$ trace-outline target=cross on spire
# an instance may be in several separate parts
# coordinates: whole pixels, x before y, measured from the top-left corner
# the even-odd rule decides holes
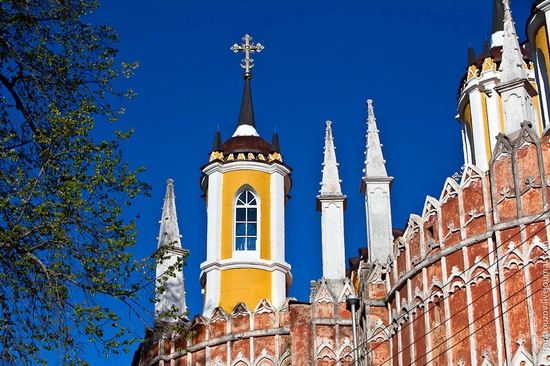
[[[251,77],[250,71],[254,66],[254,60],[250,57],[250,53],[259,52],[264,49],[264,46],[259,43],[255,44],[250,42],[253,38],[246,33],[242,40],[246,42],[240,46],[236,42],[230,49],[236,53],[242,50],[245,54],[245,58],[242,61],[244,64],[239,65],[245,70],[245,77]]]

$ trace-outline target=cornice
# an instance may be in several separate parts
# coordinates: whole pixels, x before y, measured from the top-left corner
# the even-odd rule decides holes
[[[211,271],[218,270],[243,269],[258,269],[273,272],[277,271],[284,272],[289,272],[291,268],[290,264],[283,262],[278,262],[259,259],[229,259],[225,260],[221,260],[210,262],[203,262],[200,267],[203,272],[207,273]]]
[[[227,162],[223,163],[218,161],[214,161],[202,168],[204,174],[210,175],[217,172],[224,173],[242,170],[251,170],[263,172],[270,174],[277,173],[284,176],[290,174],[290,169],[286,166],[282,164],[273,162],[271,163],[266,163],[255,161],[235,161]]]

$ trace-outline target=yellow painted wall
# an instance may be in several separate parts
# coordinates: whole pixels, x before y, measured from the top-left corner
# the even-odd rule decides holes
[[[548,36],[546,24],[543,24],[537,31],[535,37],[535,47],[541,50],[544,56],[546,63],[547,68],[550,61],[550,52],[548,44]],[[538,112],[539,121],[539,125],[540,131],[543,131],[541,109],[539,103],[538,96],[533,97],[533,102]],[[544,74],[548,74],[548,70],[540,70]]]
[[[470,126],[470,127],[472,126],[471,107],[469,100],[464,107],[464,109],[462,115],[462,119],[466,121]]]
[[[485,148],[487,162],[488,161],[489,161],[491,157],[491,146],[490,139],[489,124],[489,120],[487,108],[487,98],[485,94],[486,93],[481,93],[482,103],[482,108],[483,118],[485,139],[486,149]]]
[[[251,186],[259,196],[260,204],[260,233],[259,238],[260,258],[267,260],[271,260],[270,221],[271,199],[270,185],[271,175],[268,173],[250,170],[241,170],[226,173],[224,174],[222,200],[222,230],[221,259],[227,259],[232,258],[233,252],[233,231],[234,233],[233,220],[235,193],[245,184]]]
[[[500,124],[500,132],[503,133],[504,133],[504,113],[503,108],[501,95],[498,93],[497,92],[498,104],[499,108]]]
[[[547,29],[545,24],[543,24],[537,31],[535,37],[535,47],[541,49],[544,55],[547,65],[549,61],[550,63],[550,53],[548,47],[548,40]],[[547,70],[544,70],[543,73],[547,72]]]
[[[240,302],[244,302],[250,310],[254,310],[261,299],[266,298],[271,301],[272,273],[264,270],[245,268],[247,269],[235,269],[225,270],[221,272],[221,278],[220,289],[221,289],[219,306],[221,306],[227,314],[230,314],[234,307]]]

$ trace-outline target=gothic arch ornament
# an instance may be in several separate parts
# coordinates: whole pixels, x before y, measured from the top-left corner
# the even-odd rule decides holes
[[[211,364],[214,366],[226,366],[226,364],[222,361],[220,357],[216,357],[213,363]]]
[[[457,197],[458,197],[460,191],[460,187],[457,182],[453,179],[451,178],[447,178],[444,184],[440,197],[439,204],[440,206],[444,204],[450,199]]]
[[[524,267],[525,261],[524,255],[516,247],[516,243],[511,241],[508,246],[507,250],[502,257],[503,265],[503,269],[510,269],[514,266],[518,267]]]
[[[235,318],[243,316],[244,317],[249,316],[251,315],[250,311],[246,305],[245,303],[241,302],[236,305],[231,313],[231,318]]]
[[[221,307],[216,307],[211,317],[209,322],[211,323],[219,321],[226,322],[229,318],[225,312]]]
[[[268,299],[263,298],[265,299],[260,300],[254,311],[254,314],[273,313],[275,313],[275,309]]]
[[[520,338],[517,342],[519,345],[519,347],[516,353],[512,359],[510,366],[535,366],[532,355],[523,347],[524,340]]]
[[[334,301],[328,290],[327,286],[325,281],[321,281],[321,285],[319,290],[317,294],[316,293],[315,301],[313,302],[322,303],[334,303]]]
[[[326,357],[330,360],[335,360],[336,362],[336,354],[333,347],[332,343],[329,339],[325,337],[320,344],[317,349],[316,356],[317,359],[320,360]]]
[[[426,293],[425,297],[428,303],[429,302],[434,302],[435,298],[437,298],[440,300],[444,298],[444,286],[440,280],[435,276],[433,276],[432,279],[431,283],[428,290]]]
[[[351,340],[347,337],[345,337],[341,344],[336,353],[338,358],[338,360],[347,361],[345,360],[349,358],[351,362],[353,359],[351,355],[353,354],[353,346]]]
[[[291,353],[289,348],[287,347],[282,355],[281,354],[280,360],[278,364],[278,366],[290,366],[291,364]]]
[[[463,189],[468,188],[471,184],[480,180],[483,181],[484,173],[476,166],[466,162],[463,169],[462,178],[460,182],[460,188]]]
[[[348,295],[352,295],[356,293],[355,292],[350,283],[349,279],[347,278],[346,277],[344,286],[338,298],[338,303],[344,303],[346,302],[346,298]]]
[[[494,366],[494,365],[489,359],[489,352],[488,350],[484,350],[481,355],[483,360],[481,364],[481,366]]]
[[[540,140],[533,128],[530,122],[521,122],[521,128],[519,136],[514,142],[514,151],[518,151],[525,147],[533,144],[537,145],[537,151],[540,144]]]
[[[390,336],[390,332],[388,328],[384,324],[382,320],[383,319],[378,318],[377,319],[374,325],[371,330],[367,333],[367,339],[372,343],[381,342],[379,341],[383,342],[388,340]]]
[[[476,259],[476,263],[468,270],[468,284],[476,284],[478,279],[486,280],[491,278],[492,276],[496,274],[497,267],[489,265],[485,262],[478,256]]]
[[[231,364],[231,366],[251,366],[250,360],[243,356],[242,352],[239,352],[237,356],[233,361]]]
[[[277,364],[275,358],[269,354],[269,352],[264,348],[263,348],[256,362],[255,361],[255,366],[274,366]]]
[[[411,303],[411,312],[412,314],[416,314],[417,310],[421,308],[425,308],[425,297],[421,290],[417,287],[415,289],[414,296]]]
[[[453,266],[446,282],[446,294],[450,294],[465,287],[467,282],[467,273],[463,271],[459,270],[457,266]]]
[[[490,169],[493,169],[493,164],[501,159],[506,157],[512,154],[513,148],[509,138],[505,134],[499,133],[496,138],[497,140],[493,152],[492,156],[489,163]]]
[[[431,216],[436,215],[438,214],[439,206],[439,201],[433,197],[429,196],[426,196],[424,207],[422,213],[422,221],[424,222],[428,220]]]
[[[549,342],[550,338],[550,334],[546,331],[541,337],[543,341],[541,349],[539,353],[536,358],[537,359],[537,363],[536,364],[540,366],[550,366],[550,344]]]
[[[524,259],[526,264],[532,264],[539,260],[544,261],[549,260],[549,247],[548,243],[543,243],[536,234],[533,238],[526,251]],[[539,254],[538,255],[536,249],[540,249]]]

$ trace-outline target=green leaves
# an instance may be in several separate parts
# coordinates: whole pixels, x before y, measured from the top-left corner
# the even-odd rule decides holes
[[[149,187],[138,180],[139,170],[131,170],[122,157],[120,142],[130,137],[132,132],[117,132],[113,139],[97,141],[91,136],[97,119],[115,121],[124,111],[110,103],[136,96],[132,89],[118,93],[113,86],[114,79],[131,77],[138,63],[123,63],[120,68],[115,68],[117,33],[106,25],[92,26],[82,22],[81,17],[97,8],[98,1],[71,0],[55,1],[4,0],[0,9],[0,356],[2,364],[46,364],[45,351],[57,355],[60,363],[85,365],[80,348],[83,342],[92,341],[101,354],[107,355],[129,345],[125,329],[115,313],[101,306],[99,300],[106,296],[115,297],[132,307],[149,270],[146,262],[135,261],[127,250],[135,244],[135,221],[125,222],[121,217],[123,207],[140,194],[148,194]]]

